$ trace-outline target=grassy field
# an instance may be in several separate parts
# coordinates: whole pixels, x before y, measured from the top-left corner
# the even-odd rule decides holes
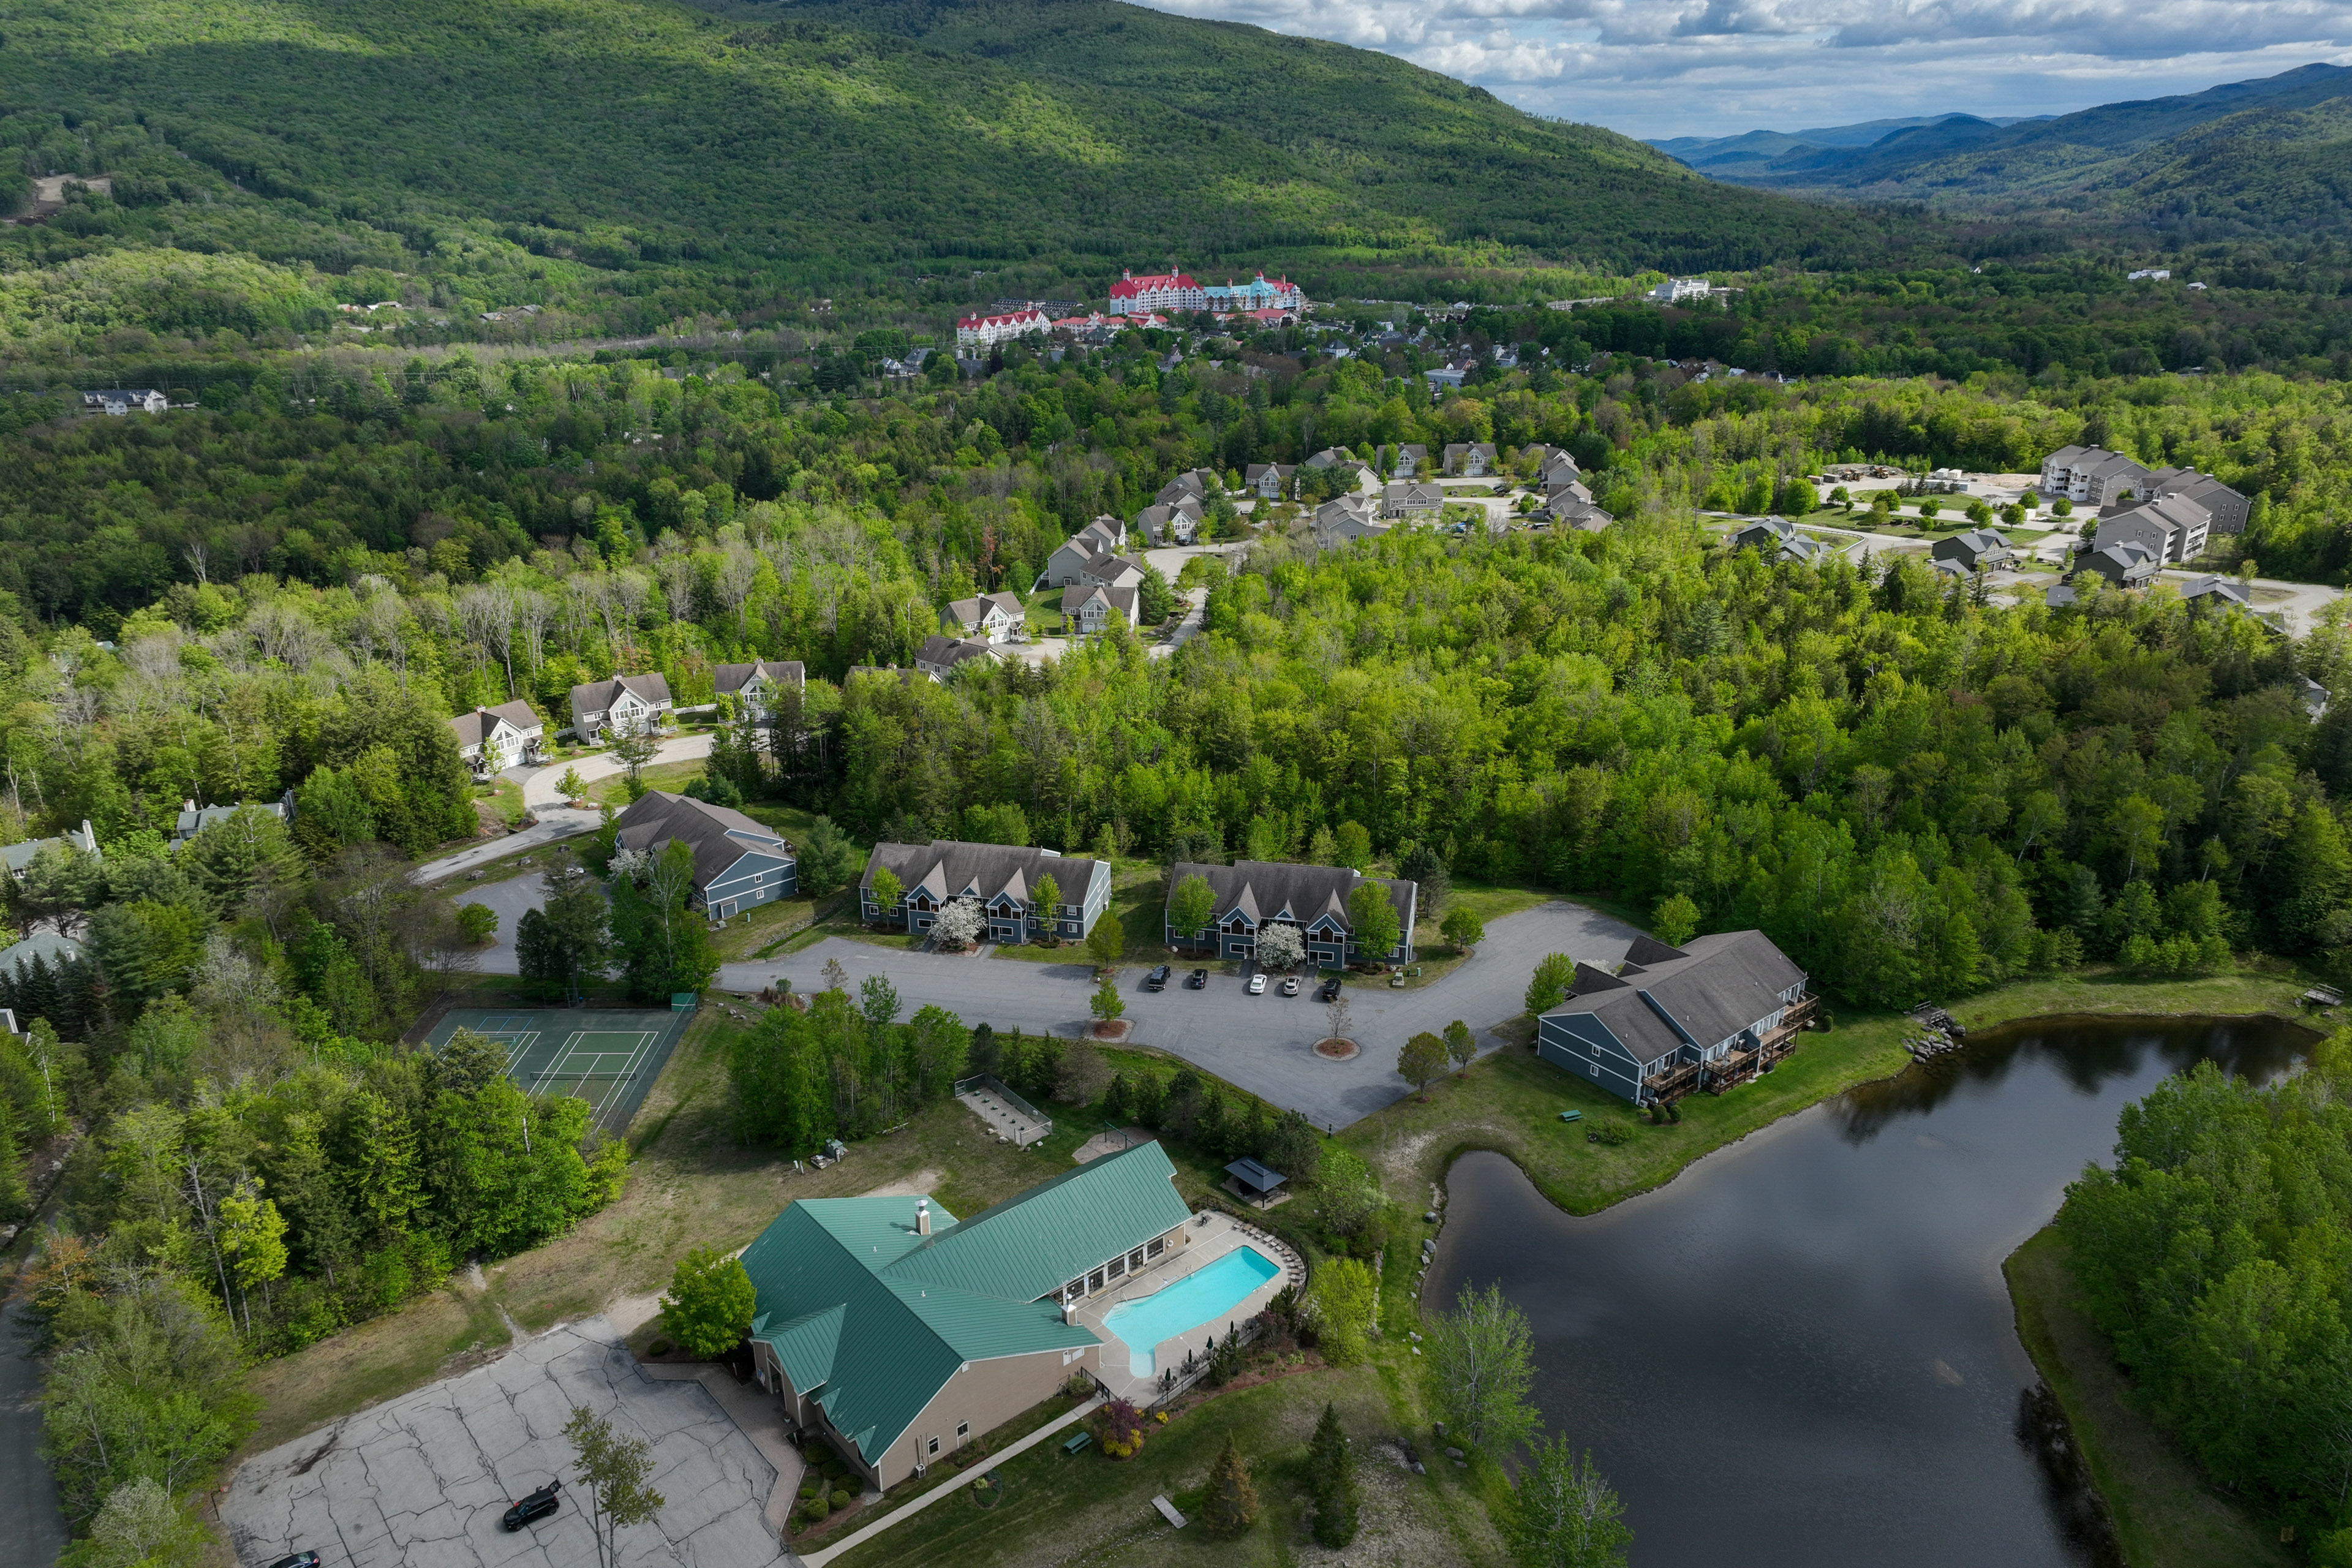
[[[692,1246],[741,1247],[795,1197],[849,1195],[907,1181],[977,1208],[1068,1168],[1068,1159],[999,1144],[968,1111],[951,1102],[921,1111],[903,1132],[859,1144],[844,1163],[824,1172],[795,1173],[767,1152],[740,1145],[730,1127],[723,1062],[726,1040],[740,1026],[708,1005],[694,1021],[632,1127],[636,1159],[624,1197],[559,1241],[483,1268],[480,1289],[460,1272],[443,1289],[396,1313],[366,1322],[296,1355],[264,1363],[252,1375],[265,1412],[247,1451],[257,1451],[463,1367],[509,1342],[502,1313],[527,1330],[540,1330],[664,1288],[675,1260]]]
[[[2084,1315],[2063,1243],[2053,1226],[2037,1234],[2003,1263],[2021,1338],[2063,1409],[2095,1483],[2107,1504],[2128,1568],[2275,1568],[2298,1561],[2256,1519],[2207,1486],[2192,1463],[2137,1408],[2127,1375],[2112,1359],[2103,1338]]]

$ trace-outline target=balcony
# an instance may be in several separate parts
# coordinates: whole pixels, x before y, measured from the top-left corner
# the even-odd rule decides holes
[[[1706,1088],[1708,1093],[1719,1095],[1727,1089],[1754,1077],[1761,1064],[1761,1047],[1752,1047],[1748,1049],[1730,1051],[1706,1064]]]
[[[1677,1062],[1664,1071],[1645,1077],[1643,1087],[1658,1100],[1669,1103],[1682,1097],[1699,1086],[1702,1071],[1700,1064],[1694,1062]]]

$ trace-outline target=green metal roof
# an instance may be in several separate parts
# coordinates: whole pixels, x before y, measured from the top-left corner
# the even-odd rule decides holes
[[[961,1222],[933,1202],[931,1237],[917,1234],[915,1196],[803,1200],[789,1206],[741,1256],[758,1295],[753,1337],[769,1344],[797,1391],[814,1398],[870,1463],[877,1460],[967,1362],[1097,1344],[1092,1331],[1063,1321],[1054,1296],[1068,1279],[1183,1224],[1190,1212],[1173,1186],[1173,1167],[1155,1142],[1097,1160]]]
[[[1173,1166],[1157,1141],[1098,1158],[923,1239],[887,1267],[890,1276],[1018,1300],[1033,1300],[1056,1292],[1072,1278],[1184,1223],[1190,1209],[1173,1187]]]

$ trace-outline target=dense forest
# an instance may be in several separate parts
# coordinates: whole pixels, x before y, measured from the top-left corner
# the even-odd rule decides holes
[[[2352,1313],[2346,1294],[2346,1248],[2352,1240],[2352,1186],[2344,1162],[2352,1133],[2352,1032],[2338,1031],[2305,1070],[2266,1089],[2226,1077],[2210,1062],[2168,1082],[2123,1113],[2113,1172],[2094,1165],[2070,1189],[2058,1223],[2094,1316],[2158,1414],[2210,1478],[2290,1526],[2318,1568],[2352,1564],[2352,1508],[2347,1508],[2347,1476],[2352,1476]]]

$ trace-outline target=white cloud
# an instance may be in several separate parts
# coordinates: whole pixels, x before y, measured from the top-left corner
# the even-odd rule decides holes
[[[1481,86],[1533,112],[1603,124],[1633,135],[1723,134],[1760,127],[1782,130],[1953,110],[1990,115],[2052,114],[2118,100],[2155,97],[2274,74],[2315,60],[2352,65],[2352,0],[1156,0],[1156,8],[1381,49]]]

